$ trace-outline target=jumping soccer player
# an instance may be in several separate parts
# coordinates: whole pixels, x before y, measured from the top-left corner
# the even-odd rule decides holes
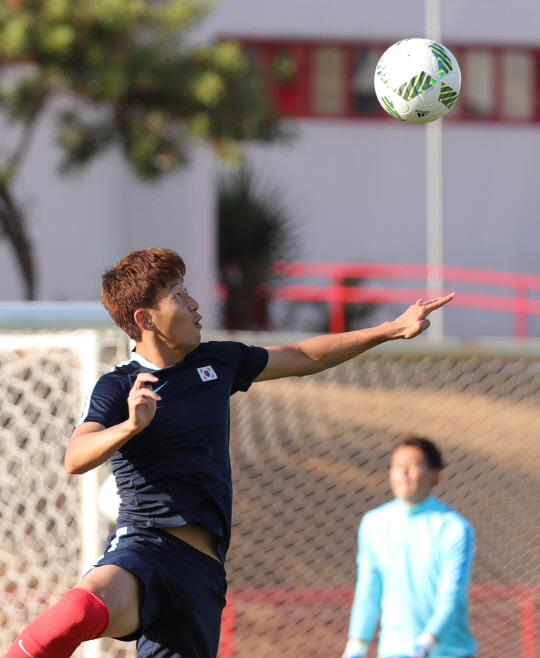
[[[452,300],[453,294],[425,303],[419,300],[397,319],[374,328],[314,338],[293,344],[263,348],[232,342],[200,343],[201,319],[197,304],[184,286],[185,264],[178,254],[164,249],[146,249],[130,253],[102,276],[102,301],[116,323],[136,342],[130,358],[99,379],[89,397],[66,452],[65,465],[69,473],[84,473],[110,459],[121,499],[117,529],[109,537],[104,554],[78,584],[56,604],[29,624],[10,647],[6,658],[68,658],[82,642],[104,636],[137,641],[138,658],[216,658],[222,610],[225,604],[226,581],[224,563],[230,540],[232,489],[229,449],[229,397],[237,391],[246,391],[254,381],[312,374],[340,364],[387,340],[415,337],[429,327],[428,314]]]
[[[435,498],[430,492],[438,481],[443,464],[440,451],[429,439],[411,436],[402,441],[391,454],[390,481],[395,500],[370,511],[363,517],[358,534],[358,575],[349,628],[349,638],[342,658],[365,658],[380,614],[380,636],[377,655],[381,658],[467,658],[475,655],[477,647],[470,631],[468,613],[468,589],[471,575],[474,549],[474,535],[472,525],[455,511]]]

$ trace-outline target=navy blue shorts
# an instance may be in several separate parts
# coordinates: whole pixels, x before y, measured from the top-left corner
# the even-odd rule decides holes
[[[98,560],[95,566],[110,564],[122,567],[138,576],[144,587],[142,606],[140,611],[142,623],[138,633],[118,639],[125,641],[137,640],[137,658],[215,658],[218,650],[222,611],[226,602],[225,596],[227,587],[225,569],[221,563],[165,531],[155,528],[150,529],[128,526],[115,529],[108,538],[105,553]]]

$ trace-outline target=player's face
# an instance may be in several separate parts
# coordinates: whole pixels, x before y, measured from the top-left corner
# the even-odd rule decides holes
[[[395,450],[392,456],[390,468],[390,483],[394,496],[411,505],[421,502],[429,495],[434,485],[439,481],[439,471],[430,467],[421,449],[415,446],[401,446]]]
[[[157,293],[155,307],[149,311],[151,316],[154,330],[161,340],[170,348],[180,348],[187,353],[199,346],[201,326],[200,321],[202,317],[198,312],[199,305],[197,301],[190,296],[184,284],[183,279],[178,279]]]

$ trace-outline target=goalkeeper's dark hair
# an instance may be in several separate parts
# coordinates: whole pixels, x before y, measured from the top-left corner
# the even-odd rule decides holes
[[[416,447],[422,451],[431,469],[436,470],[442,470],[445,465],[443,461],[441,452],[434,442],[426,438],[413,435],[408,435],[399,442],[396,446],[393,452],[397,449],[405,446]]]

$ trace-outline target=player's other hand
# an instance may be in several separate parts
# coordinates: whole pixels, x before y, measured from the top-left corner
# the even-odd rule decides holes
[[[157,402],[161,400],[161,396],[152,390],[152,385],[160,380],[150,373],[140,373],[137,377],[128,397],[129,421],[134,433],[138,433],[144,429],[149,425],[155,414],[157,406]]]
[[[364,658],[367,653],[368,647],[368,643],[358,639],[354,638],[349,638],[344,652],[343,653],[341,658]]]
[[[431,312],[442,307],[454,298],[454,293],[425,302],[421,299],[411,306],[400,316],[390,323],[392,336],[394,338],[401,338],[410,339],[415,337],[424,331],[430,326],[430,322],[427,318]]]

